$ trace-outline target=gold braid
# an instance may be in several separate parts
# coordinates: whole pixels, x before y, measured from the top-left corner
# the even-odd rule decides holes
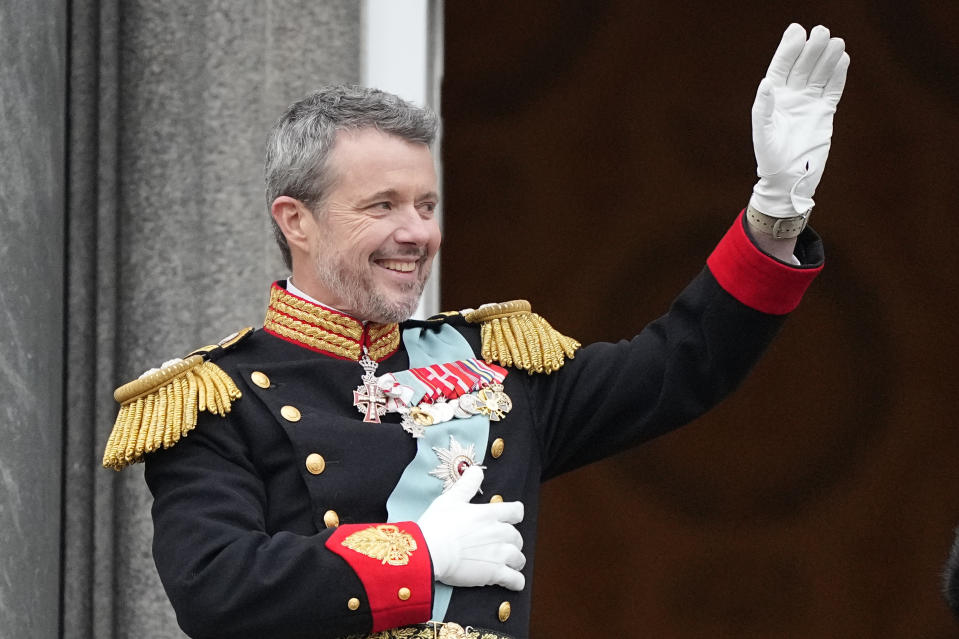
[[[485,305],[477,310],[464,311],[463,316],[469,323],[481,323],[482,357],[488,361],[496,362],[503,366],[518,368],[533,373],[551,373],[564,366],[566,357],[573,358],[577,349],[581,346],[579,342],[558,332],[542,317],[532,312],[529,302],[525,300],[515,300],[505,303]]]
[[[233,401],[241,397],[240,390],[229,376],[213,362],[206,360],[204,354],[196,353],[171,365],[122,386],[115,390],[114,397],[121,405],[118,415],[104,451],[103,466],[117,470],[142,460],[145,454],[172,446],[196,426],[199,411],[204,411],[223,416],[230,412]],[[252,330],[245,329],[243,336]]]

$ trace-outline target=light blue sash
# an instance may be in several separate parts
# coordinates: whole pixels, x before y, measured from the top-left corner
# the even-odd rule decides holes
[[[432,448],[446,449],[450,447],[450,435],[464,447],[474,446],[476,464],[482,465],[489,438],[489,419],[481,414],[464,419],[455,419],[427,427],[423,437],[417,440],[417,453],[405,470],[387,501],[388,522],[416,521],[434,499],[442,493],[443,481],[429,474],[441,462]],[[465,359],[475,356],[464,337],[451,326],[444,323],[438,331],[433,328],[411,328],[403,330],[403,341],[409,356],[410,369]],[[453,590],[450,585],[434,582],[433,620],[440,621],[444,620]]]

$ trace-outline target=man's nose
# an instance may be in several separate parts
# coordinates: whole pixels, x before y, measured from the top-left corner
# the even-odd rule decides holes
[[[437,223],[436,219],[432,215],[425,217],[413,206],[404,208],[398,222],[398,227],[394,236],[397,242],[422,246],[428,243],[434,234]]]

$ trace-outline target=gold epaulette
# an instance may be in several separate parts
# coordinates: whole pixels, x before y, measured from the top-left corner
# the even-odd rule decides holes
[[[463,311],[463,316],[469,323],[481,323],[482,356],[485,360],[495,362],[503,366],[526,370],[530,373],[550,373],[563,367],[566,357],[573,358],[576,350],[581,346],[579,342],[558,332],[542,317],[531,311],[531,306],[527,300],[514,300],[508,302],[484,305],[476,310]]]
[[[142,461],[144,455],[173,445],[194,428],[200,410],[223,416],[230,412],[233,401],[241,397],[241,393],[229,375],[209,359],[211,353],[231,347],[252,332],[253,328],[247,327],[213,345],[197,349],[184,359],[117,388],[113,396],[121,406],[105,450],[102,465],[118,471],[131,464]]]

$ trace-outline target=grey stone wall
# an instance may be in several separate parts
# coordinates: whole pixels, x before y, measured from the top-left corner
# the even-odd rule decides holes
[[[359,80],[359,2],[316,2],[305,0],[258,2],[176,0],[160,3],[145,1],[125,3],[121,23],[119,85],[125,88],[118,101],[118,143],[122,162],[118,182],[117,309],[117,380],[125,380],[165,360],[216,340],[245,325],[261,324],[271,280],[285,275],[272,238],[262,188],[263,143],[270,124],[290,102],[322,83]],[[116,601],[115,636],[180,637],[150,557],[150,500],[139,466],[117,476],[115,588],[125,595]]]
[[[64,130],[66,48],[64,2],[56,0],[17,0],[0,3],[0,232],[0,430],[0,637],[56,637],[59,622],[60,518],[63,350]]]
[[[286,105],[320,84],[359,80],[361,6],[356,0],[212,0],[208,2],[131,0],[8,0],[0,4],[0,256],[0,357],[0,576],[0,636],[91,638],[181,637],[150,558],[150,500],[139,467],[115,474],[98,466],[115,411],[111,390],[146,369],[245,326],[261,324],[270,280],[286,275],[272,240],[262,187],[262,148],[269,126]]]

